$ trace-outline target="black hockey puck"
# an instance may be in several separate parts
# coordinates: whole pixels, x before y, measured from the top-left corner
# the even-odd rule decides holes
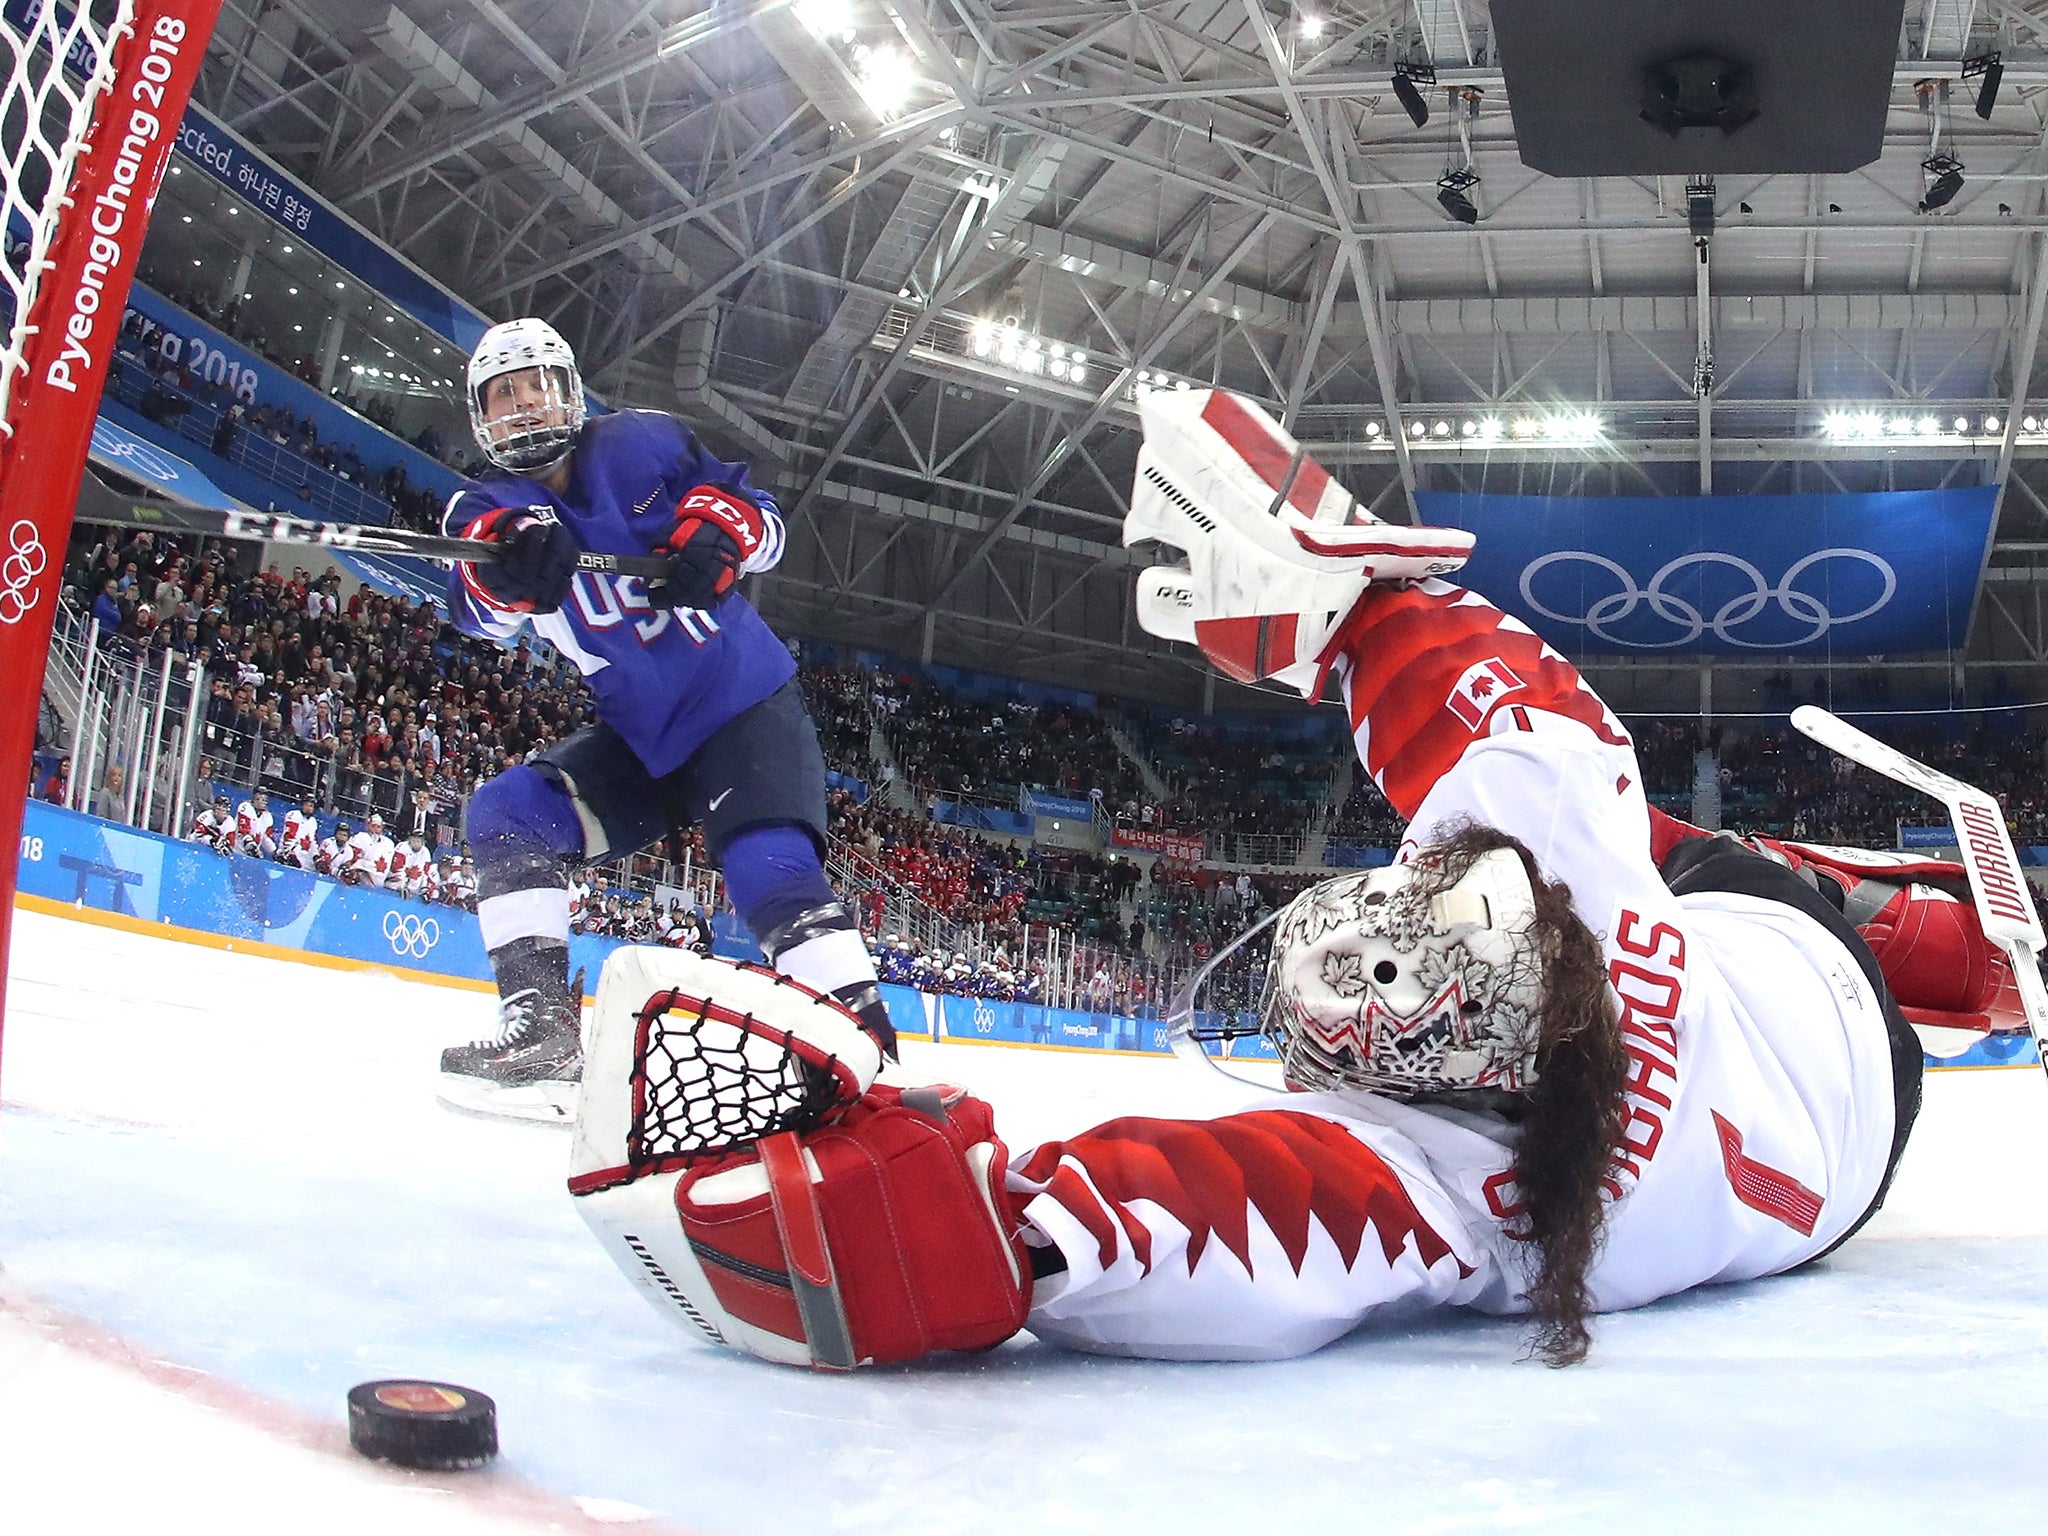
[[[364,1456],[419,1470],[449,1470],[480,1466],[496,1455],[498,1448],[495,1403],[481,1392],[445,1383],[401,1379],[360,1383],[348,1392],[349,1439],[352,1447]]]

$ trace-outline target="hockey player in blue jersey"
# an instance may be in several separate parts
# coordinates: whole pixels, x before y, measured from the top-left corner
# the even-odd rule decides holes
[[[630,410],[587,419],[575,354],[552,326],[529,317],[492,327],[480,341],[466,374],[473,432],[496,472],[467,483],[448,503],[445,531],[499,546],[496,560],[456,564],[447,589],[453,621],[470,633],[507,639],[526,623],[578,666],[597,696],[599,720],[476,788],[467,807],[465,835],[475,854],[479,924],[500,992],[501,1034],[442,1053],[443,1097],[462,1105],[546,1117],[580,1076],[579,1007],[568,978],[570,872],[587,863],[626,856],[700,821],[733,905],[777,970],[847,1003],[893,1055],[894,1037],[855,918],[823,877],[826,813],[823,760],[788,650],[735,588],[741,575],[772,569],[782,553],[785,526],[770,496],[749,484],[745,468],[710,456],[681,422],[663,413]],[[650,581],[577,570],[581,551],[669,556],[666,577]]]

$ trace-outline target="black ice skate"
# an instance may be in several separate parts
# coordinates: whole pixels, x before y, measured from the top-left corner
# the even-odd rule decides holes
[[[582,1067],[579,1008],[568,998],[547,998],[538,989],[528,989],[501,1000],[501,1032],[494,1038],[443,1050],[439,1099],[451,1108],[480,1114],[565,1124],[573,1121]]]

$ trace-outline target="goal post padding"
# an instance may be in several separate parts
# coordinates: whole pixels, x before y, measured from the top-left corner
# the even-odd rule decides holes
[[[7,127],[6,198],[10,235],[23,220],[31,229],[25,264],[9,284],[14,307],[0,386],[8,434],[0,445],[0,967],[8,954],[23,816],[32,766],[41,690],[74,510],[109,363],[146,230],[222,0],[87,0],[80,11],[51,0],[6,0],[2,19],[12,63],[0,109]],[[63,119],[55,139],[45,136],[53,119]],[[67,81],[67,66],[84,77]]]

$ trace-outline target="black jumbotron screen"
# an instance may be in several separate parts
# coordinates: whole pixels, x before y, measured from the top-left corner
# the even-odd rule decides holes
[[[1696,5],[1660,0],[1492,0],[1491,15],[1521,156],[1531,168],[1556,176],[1746,173],[1841,173],[1869,163],[1880,155],[1903,12],[1902,0],[1721,0]],[[1643,119],[1645,70],[1663,61],[1686,55],[1714,54],[1749,69],[1756,116],[1732,135],[1715,128],[1684,127],[1675,139]],[[1930,74],[1957,66],[1930,63]]]

